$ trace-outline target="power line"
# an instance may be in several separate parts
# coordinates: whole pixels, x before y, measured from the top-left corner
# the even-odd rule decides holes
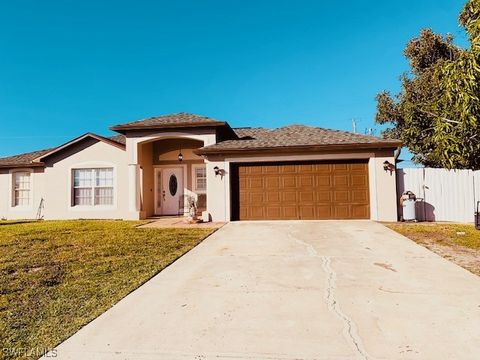
[[[33,136],[0,136],[0,139],[32,139],[39,138],[37,139],[48,138],[73,138],[76,136],[74,135],[59,135],[55,136],[49,135],[41,136],[37,136],[31,135]]]

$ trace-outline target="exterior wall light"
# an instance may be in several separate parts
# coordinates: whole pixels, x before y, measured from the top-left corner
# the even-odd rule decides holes
[[[395,169],[395,165],[386,160],[386,161],[383,162],[383,167],[384,171],[390,171],[391,174]]]
[[[217,176],[220,175],[223,180],[224,175],[225,177],[226,171],[223,169],[221,169],[217,166],[216,165],[213,169],[216,177]]]
[[[181,161],[179,162],[183,161],[183,155],[181,151],[181,149],[178,155],[178,161]]]

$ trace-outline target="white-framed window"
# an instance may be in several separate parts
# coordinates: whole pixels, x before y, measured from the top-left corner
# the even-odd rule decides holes
[[[114,189],[113,168],[85,168],[83,169],[73,169],[73,187],[72,202],[73,206],[97,206],[114,205]]]
[[[193,172],[193,178],[192,180],[194,191],[201,192],[206,192],[207,188],[206,167],[205,165],[193,165],[192,174]]]
[[[12,183],[13,187],[12,191],[13,195],[13,207],[27,207],[31,205],[31,172],[27,171],[17,171],[12,173],[13,178],[12,179]]]

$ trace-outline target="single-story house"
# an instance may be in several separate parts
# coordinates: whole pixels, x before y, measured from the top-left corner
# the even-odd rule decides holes
[[[188,215],[194,203],[198,212],[214,221],[296,219],[369,219],[387,221],[397,221],[395,155],[401,145],[399,141],[341,131],[298,125],[292,125],[274,129],[260,128],[233,128],[226,122],[192,114],[180,113],[150,118],[110,127],[119,135],[108,137],[88,133],[57,147],[0,159],[0,218],[13,219],[39,218],[50,219],[140,219],[165,215]]]

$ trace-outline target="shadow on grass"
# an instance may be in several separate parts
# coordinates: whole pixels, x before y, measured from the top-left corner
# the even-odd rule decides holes
[[[6,220],[4,221],[0,220],[0,226],[5,225],[14,225],[18,224],[31,223],[39,222],[42,220],[20,220],[10,221]]]

